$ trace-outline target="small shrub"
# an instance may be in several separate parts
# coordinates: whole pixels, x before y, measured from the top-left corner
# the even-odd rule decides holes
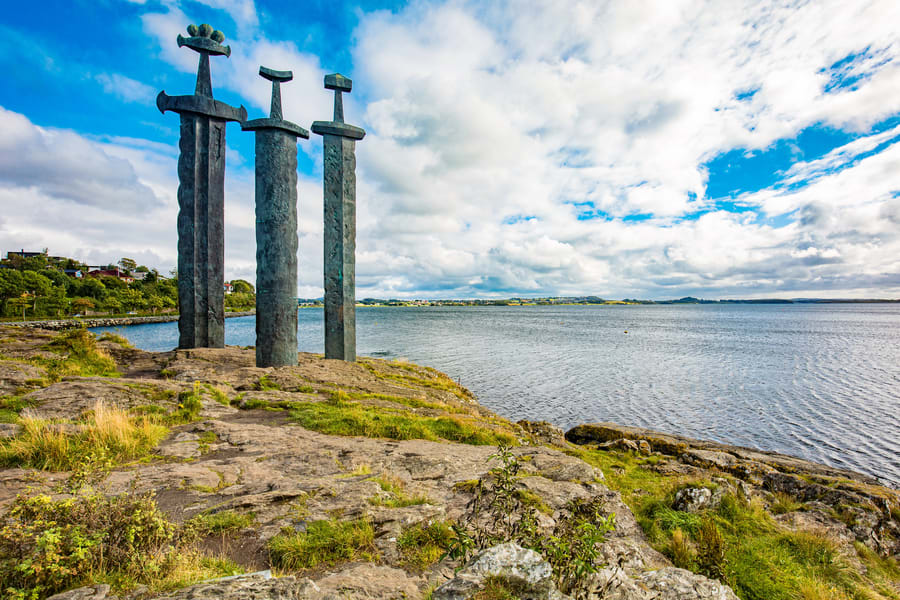
[[[496,544],[511,541],[540,553],[550,562],[560,591],[581,597],[586,590],[580,588],[585,576],[598,570],[599,547],[605,538],[605,534],[615,528],[614,514],[602,515],[602,499],[575,499],[566,504],[566,510],[549,535],[539,529],[535,505],[521,501],[517,481],[521,464],[508,446],[499,446],[496,454],[491,456],[501,463],[491,470],[489,483],[478,486],[474,497],[467,506],[467,511],[462,520],[452,526],[454,535],[448,554],[453,558],[466,559],[475,552]]]
[[[454,532],[450,521],[434,521],[424,525],[419,523],[403,531],[397,541],[399,551],[404,565],[422,570],[440,559],[450,547],[454,537]]]
[[[269,546],[272,562],[275,566],[287,570],[295,570],[314,567],[320,565],[332,566],[341,562],[359,559],[370,560],[375,556],[374,531],[370,522],[362,519],[349,521],[342,521],[332,519],[308,523],[306,531],[279,534],[270,540]]]
[[[86,581],[93,575],[104,573],[115,579],[145,583],[162,575],[174,567],[164,554],[175,538],[176,527],[163,516],[150,496],[121,496],[108,498],[100,494],[53,500],[48,495],[19,496],[5,517],[0,532],[0,588],[6,598],[26,599],[44,597]]]

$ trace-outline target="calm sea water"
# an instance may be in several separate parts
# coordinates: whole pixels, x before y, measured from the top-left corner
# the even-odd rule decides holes
[[[482,403],[510,419],[548,420],[565,429],[586,422],[609,421],[782,452],[875,475],[898,487],[900,479],[900,304],[750,305],[357,308],[358,354],[391,358],[403,357],[444,371],[476,393]],[[132,326],[116,329],[145,350],[168,350],[177,345],[177,323]],[[323,353],[322,310],[301,309],[299,350]],[[255,317],[226,319],[226,344],[255,345]]]

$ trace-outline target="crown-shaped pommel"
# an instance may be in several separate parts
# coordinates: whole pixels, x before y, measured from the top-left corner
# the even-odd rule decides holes
[[[178,47],[186,46],[198,52],[205,52],[211,55],[223,55],[229,58],[231,51],[230,46],[220,45],[224,40],[224,35],[220,30],[215,30],[208,24],[203,24],[199,26],[195,25],[189,25],[187,31],[190,37],[185,37],[179,34],[177,38]]]

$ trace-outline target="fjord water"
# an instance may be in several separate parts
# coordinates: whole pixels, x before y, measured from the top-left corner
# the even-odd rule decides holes
[[[786,453],[875,475],[896,486],[900,480],[900,304],[797,304],[789,305],[682,305],[465,307],[374,307],[357,309],[358,355],[408,360],[440,369],[472,390],[484,405],[511,419],[547,420],[565,429],[581,423],[608,421]],[[177,323],[132,326],[116,330],[145,350],[171,350],[177,343]],[[300,309],[299,350],[323,352],[322,310]],[[254,345],[255,317],[226,319],[226,344]]]

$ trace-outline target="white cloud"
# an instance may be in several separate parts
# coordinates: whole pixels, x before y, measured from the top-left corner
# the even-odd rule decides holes
[[[128,102],[148,102],[154,99],[156,95],[156,91],[150,86],[120,74],[116,73],[100,73],[94,77],[101,85],[106,93],[112,94]]]
[[[900,113],[900,49],[895,38],[900,5],[892,1],[763,3],[754,1],[556,2],[416,2],[399,11],[363,13],[353,37],[354,93],[346,98],[347,119],[369,131],[358,145],[358,296],[450,296],[589,293],[612,297],[895,296],[900,294],[900,128],[866,135],[873,125]],[[28,201],[0,218],[0,234],[14,246],[48,246],[151,257],[174,265],[175,149],[130,139],[95,140],[65,130],[45,130],[8,111],[0,114],[6,135],[0,143],[0,196]],[[321,87],[327,59],[301,50],[294,41],[273,39],[260,30],[259,8],[250,0],[199,0],[235,22],[236,32],[225,31],[232,57],[212,59],[213,90],[245,100],[252,118],[268,113],[271,85],[257,76],[259,66],[294,70],[294,81],[282,87],[285,116],[303,126],[331,114],[331,94]],[[736,201],[746,212],[727,211],[707,196],[707,161],[730,149],[763,150],[814,125],[859,133],[863,136],[815,160],[797,162],[782,174],[781,184],[740,196]],[[253,167],[230,152],[226,197],[228,276],[254,279]],[[300,176],[300,296],[320,296],[322,277],[321,181]],[[196,73],[197,54],[174,44],[188,22],[189,3],[170,0],[142,15],[143,30],[159,43],[159,58],[186,74]],[[103,238],[103,211],[124,196],[132,204],[112,217],[116,231]],[[314,136],[300,149],[320,161],[322,143]],[[133,97],[147,92],[134,81]],[[74,218],[67,229],[60,214]]]

